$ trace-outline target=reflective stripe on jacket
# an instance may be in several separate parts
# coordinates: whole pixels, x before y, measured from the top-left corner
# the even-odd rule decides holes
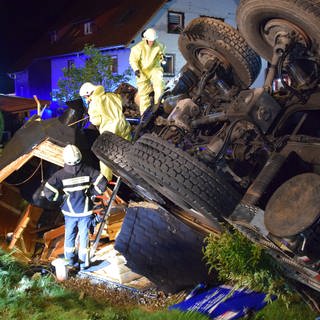
[[[99,171],[81,163],[74,166],[65,165],[64,168],[56,172],[46,183],[44,189],[44,193],[48,200],[55,201],[62,195],[64,196],[65,200],[61,208],[63,214],[70,216],[75,216],[79,217],[84,216],[91,215],[92,213],[93,204],[91,200],[91,196],[101,194],[105,191],[108,181]]]

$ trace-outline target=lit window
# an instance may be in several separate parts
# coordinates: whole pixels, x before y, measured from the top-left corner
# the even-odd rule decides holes
[[[72,59],[68,60],[67,61],[67,69],[69,70],[73,68],[74,66],[74,60]]]
[[[166,63],[163,65],[164,75],[165,76],[174,76],[175,74],[175,55],[173,54],[167,54],[165,55],[165,59]]]
[[[180,12],[168,11],[168,33],[172,33],[179,34],[184,28],[184,13]]]
[[[92,22],[88,22],[84,23],[84,33],[85,35],[92,34],[93,32],[93,26]]]

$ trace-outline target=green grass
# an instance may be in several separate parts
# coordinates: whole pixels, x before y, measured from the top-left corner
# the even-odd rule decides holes
[[[164,311],[150,312],[136,306],[120,307],[113,306],[112,302],[98,301],[90,297],[85,297],[79,292],[68,290],[61,285],[55,282],[54,278],[50,275],[44,276],[38,273],[32,274],[26,265],[19,264],[11,255],[0,252],[0,319],[13,320],[66,320],[141,320],[145,319],[152,320],[181,320],[185,319],[194,320],[204,320],[209,318],[196,313],[181,313],[177,311]]]
[[[288,308],[283,302],[279,300],[273,302],[268,305],[263,309],[251,317],[250,316],[250,320],[308,320],[313,320],[320,315],[311,310],[308,305],[302,302],[298,302],[294,304],[292,303]]]
[[[11,256],[0,251],[0,319],[13,320],[96,320],[205,320],[209,318],[197,313],[184,313],[177,311],[169,311],[165,310],[153,311],[148,310],[136,304],[127,304],[129,306],[117,305],[113,299],[100,300],[81,294],[81,290],[70,290],[55,281],[51,275],[44,276],[38,273],[29,272],[29,267],[21,264],[14,260]],[[277,300],[249,318],[251,320],[276,320],[280,319],[293,320],[314,320],[317,314],[309,309],[308,306],[301,302],[292,304],[288,309],[282,301]]]

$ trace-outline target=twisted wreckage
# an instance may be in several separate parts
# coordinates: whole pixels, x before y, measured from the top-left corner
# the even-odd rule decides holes
[[[251,240],[260,244],[279,262],[287,276],[320,292],[320,232],[318,203],[320,198],[320,132],[319,128],[320,110],[319,72],[320,64],[320,36],[317,29],[320,23],[320,8],[316,0],[271,0],[267,2],[259,0],[241,0],[237,12],[238,30],[219,20],[207,17],[200,17],[190,22],[179,36],[179,48],[187,62],[174,85],[166,90],[159,104],[152,106],[150,113],[144,115],[136,129],[134,144],[107,132],[96,138],[92,150],[95,156],[113,169],[139,198],[149,201],[149,206],[134,206],[127,209],[122,228],[116,240],[116,248],[127,258],[127,263],[133,270],[143,274],[167,290],[176,290],[205,278],[206,270],[200,264],[201,242],[206,231],[221,232],[226,222],[236,228]],[[52,122],[55,131],[53,135],[48,133],[43,140],[63,145],[65,137],[58,138],[59,128],[68,123],[55,118]],[[263,88],[250,88],[261,70],[261,56],[269,63]],[[19,154],[12,154],[10,159],[0,159],[9,167],[18,157],[27,157],[29,150],[19,149]],[[39,135],[35,134],[34,146],[39,145]],[[49,127],[41,122],[33,122],[38,126]],[[186,260],[191,268],[185,268]],[[1,180],[9,176],[5,174]]]

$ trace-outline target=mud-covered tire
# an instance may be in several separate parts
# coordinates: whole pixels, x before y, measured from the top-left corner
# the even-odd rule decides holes
[[[131,270],[148,278],[157,285],[158,288],[167,292],[176,292],[180,290],[192,287],[201,282],[208,281],[209,277],[207,268],[203,259],[202,248],[205,235],[193,229],[186,225],[162,208],[155,209],[140,207],[128,207],[119,235],[116,237],[115,248],[127,259],[127,265]]]
[[[205,165],[182,150],[177,148],[168,142],[152,134],[145,134],[132,146],[128,159],[131,164],[134,164],[137,171],[147,182],[178,206],[185,210],[192,216],[200,220],[202,215],[211,221],[216,223],[217,228],[219,231],[220,220],[222,216],[228,216],[233,210],[240,200],[240,196],[236,190],[221,176]]]
[[[237,23],[241,34],[252,48],[260,55],[270,62],[272,58],[273,50],[272,46],[268,42],[263,35],[264,28],[268,21],[275,19],[280,19],[288,22],[299,28],[310,38],[311,46],[311,50],[314,53],[319,54],[320,48],[320,35],[319,31],[320,19],[320,4],[318,0],[270,0],[266,1],[262,0],[241,0],[237,12]]]
[[[165,202],[164,198],[146,182],[136,174],[131,165],[127,162],[127,156],[132,145],[130,142],[110,132],[104,132],[94,142],[91,149],[98,159],[113,170],[116,175],[120,176],[125,183],[134,191],[144,199],[162,204],[166,203]]]
[[[193,20],[188,24],[179,37],[179,48],[182,54],[189,64],[200,73],[204,70],[204,61],[200,57],[206,54],[218,57],[221,62],[231,66],[233,79],[234,84],[244,89],[250,86],[256,80],[261,68],[261,59],[248,45],[238,31],[231,26],[217,19],[206,17],[201,17]]]

